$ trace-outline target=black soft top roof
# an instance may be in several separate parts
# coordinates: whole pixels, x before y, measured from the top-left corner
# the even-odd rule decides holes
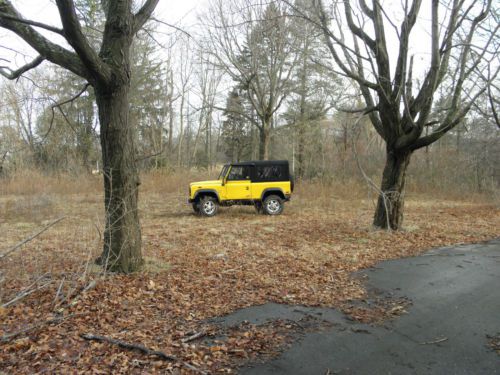
[[[288,165],[288,160],[269,160],[265,161],[246,161],[242,162],[232,163],[229,165],[238,166],[259,166],[265,165],[263,166],[274,165]]]

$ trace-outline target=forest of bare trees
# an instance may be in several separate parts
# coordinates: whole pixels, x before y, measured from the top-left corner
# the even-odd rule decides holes
[[[398,229],[402,226],[405,185],[448,188],[459,185],[464,194],[497,191],[500,185],[499,77],[500,16],[498,4],[492,0],[409,1],[388,4],[367,1],[283,0],[264,2],[249,0],[210,0],[199,5],[195,27],[169,26],[152,16],[158,0],[136,1],[56,0],[51,21],[24,18],[15,1],[0,0],[0,72],[6,79],[0,80],[0,178],[8,178],[20,170],[35,169],[48,173],[87,175],[99,171],[103,174],[107,217],[102,259],[127,272],[141,265],[141,236],[137,213],[139,173],[153,169],[169,171],[188,169],[211,170],[226,162],[253,159],[288,159],[298,179],[358,181],[365,183],[379,196],[373,223],[378,227]]]

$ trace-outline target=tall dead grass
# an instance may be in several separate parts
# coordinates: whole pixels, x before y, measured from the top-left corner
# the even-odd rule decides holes
[[[88,175],[75,176],[61,173],[47,174],[34,170],[25,170],[0,180],[0,202],[9,197],[13,199],[21,199],[25,203],[18,203],[19,207],[24,206],[35,208],[49,204],[53,201],[55,196],[76,195],[87,196],[92,202],[101,197],[103,187],[102,176]],[[347,200],[352,201],[376,198],[376,191],[360,178],[342,179],[324,179],[304,180],[296,183],[295,195],[305,201],[311,201],[320,205],[329,204],[336,200]],[[148,172],[141,174],[141,200],[149,194],[163,194],[187,195],[187,188],[190,182],[217,178],[219,171],[215,169],[211,171],[186,170],[171,172],[160,170]],[[414,179],[410,177],[407,182],[407,197],[426,197],[436,199],[457,200],[500,204],[500,189],[492,190],[481,193],[465,192],[462,186],[458,184],[448,184],[441,186],[434,184],[425,185],[420,179]],[[375,179],[374,183],[378,186],[379,182]]]
[[[55,194],[59,195],[74,194],[81,194],[91,192],[97,192],[101,190],[103,185],[101,176],[84,175],[80,176],[76,176],[60,173],[54,173],[48,174],[33,170],[25,170],[16,173],[5,178],[0,179],[0,196],[14,195],[17,196],[40,195],[48,195]]]
[[[218,172],[212,171],[214,172],[190,170],[177,171],[173,172],[159,170],[154,170],[141,174],[141,194],[153,193],[166,194],[183,194],[187,195],[187,190],[190,182],[199,181],[218,178],[217,177]]]

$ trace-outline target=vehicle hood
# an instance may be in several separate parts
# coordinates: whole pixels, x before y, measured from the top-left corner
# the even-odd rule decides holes
[[[205,181],[199,181],[190,183],[190,187],[195,186],[203,188],[208,187],[206,188],[217,186],[222,186],[222,181],[220,180],[209,180]]]

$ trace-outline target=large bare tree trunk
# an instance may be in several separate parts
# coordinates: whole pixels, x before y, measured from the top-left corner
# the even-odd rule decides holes
[[[381,193],[378,199],[377,207],[375,213],[373,223],[374,226],[386,229],[392,229],[396,230],[402,228],[405,193],[405,187],[406,173],[411,157],[411,152],[397,153],[389,149],[386,156],[386,161],[381,186]]]
[[[98,261],[109,269],[128,273],[136,270],[142,265],[141,246],[141,233],[138,215],[138,187],[140,183],[135,157],[135,149],[132,125],[129,120],[128,114],[129,102],[129,86],[125,84],[110,91],[95,90],[100,119],[105,199],[106,219],[104,237],[104,247],[103,252]]]

